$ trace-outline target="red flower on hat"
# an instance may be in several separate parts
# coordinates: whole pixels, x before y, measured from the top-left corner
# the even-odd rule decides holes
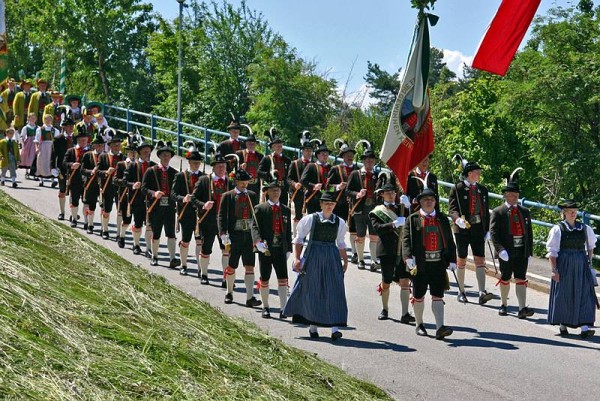
[[[192,157],[191,156],[191,151],[188,151],[186,154],[186,158]]]
[[[232,180],[234,180],[235,176],[235,174],[233,171],[229,173],[229,178]]]

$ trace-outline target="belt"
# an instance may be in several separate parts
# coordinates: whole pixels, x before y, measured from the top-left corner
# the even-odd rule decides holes
[[[513,236],[513,246],[516,248],[523,247],[524,245],[524,237],[522,236]]]
[[[478,224],[482,222],[481,216],[479,215],[472,215],[474,216],[470,216],[469,219],[468,218],[470,224]]]
[[[277,180],[277,185],[281,187],[283,187],[285,182],[285,180]]]
[[[251,229],[252,219],[237,219],[235,223],[234,230],[237,231],[248,231]]]
[[[271,242],[270,246],[275,248],[282,247],[282,241],[283,239],[281,234],[275,234]]]
[[[440,251],[425,251],[425,261],[428,262],[437,262],[441,261],[442,257],[442,252]]]
[[[171,199],[167,196],[163,196],[165,197],[161,197],[159,203],[159,207],[165,207],[169,206],[170,200]]]

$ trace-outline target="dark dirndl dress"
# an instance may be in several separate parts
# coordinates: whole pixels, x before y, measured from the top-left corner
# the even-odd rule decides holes
[[[293,317],[291,322],[324,327],[343,327],[347,326],[348,311],[345,293],[344,275],[340,256],[336,241],[339,224],[339,217],[335,216],[335,223],[321,222],[319,217],[314,213],[313,218],[313,224],[309,238],[309,242],[304,257],[304,272],[298,276],[293,289],[284,309],[284,315]]]
[[[561,230],[561,242],[556,265],[559,275],[559,282],[551,281],[548,315],[548,322],[553,325],[561,324],[573,328],[585,325],[592,326],[595,320],[595,312],[597,300],[595,293],[592,275],[589,266],[586,248],[586,227],[578,222],[575,229],[570,231],[565,228],[564,223],[560,222],[559,226]]]

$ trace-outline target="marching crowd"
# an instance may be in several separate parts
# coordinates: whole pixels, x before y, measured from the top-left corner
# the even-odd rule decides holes
[[[178,268],[182,275],[188,275],[189,248],[193,247],[201,285],[209,285],[209,266],[221,265],[225,304],[232,304],[236,272],[242,263],[247,307],[262,307],[262,317],[270,318],[269,290],[273,270],[276,276],[279,301],[279,317],[308,325],[311,338],[319,337],[317,327],[331,327],[331,340],[342,338],[339,328],[347,325],[348,314],[343,277],[350,263],[362,270],[381,271],[379,320],[387,320],[392,282],[400,285],[401,323],[414,324],[417,335],[428,336],[423,320],[426,292],[430,293],[438,340],[454,332],[444,323],[444,292],[450,288],[449,272],[458,285],[458,302],[469,302],[465,290],[465,270],[469,247],[475,261],[479,305],[487,304],[494,296],[486,288],[485,243],[490,243],[499,262],[500,316],[506,316],[508,295],[513,280],[521,320],[535,314],[527,305],[527,265],[533,253],[533,232],[530,211],[519,203],[518,169],[506,181],[503,204],[490,211],[487,188],[480,183],[481,166],[461,159],[462,176],[450,192],[448,216],[439,209],[437,179],[426,158],[410,173],[405,194],[393,173],[375,168],[377,157],[368,141],[359,141],[361,166],[355,163],[356,149],[338,139],[334,150],[305,131],[301,138],[301,156],[294,161],[283,154],[283,141],[274,129],[266,131],[268,155],[260,154],[251,128],[234,120],[226,127],[230,137],[219,144],[210,162],[212,170],[208,175],[200,170],[203,160],[198,143],[185,143],[188,168],[180,172],[169,165],[175,153],[169,142],[147,143],[141,136],[108,127],[101,102],[83,103],[81,97],[48,90],[48,82],[39,78],[35,93],[32,82],[9,80],[0,104],[0,139],[1,185],[5,185],[9,171],[13,188],[17,188],[16,169],[23,168],[27,177],[58,188],[59,220],[69,219],[72,228],[80,226],[92,235],[96,211],[99,207],[100,235],[109,240],[109,219],[113,211],[117,217],[116,242],[124,249],[128,230],[133,238],[132,253],[145,255],[153,266],[158,265],[161,236],[166,237],[170,268]],[[595,308],[600,308],[594,289],[595,273],[590,263],[597,238],[590,227],[577,221],[578,202],[570,199],[561,203],[562,221],[551,229],[547,244],[552,276],[548,314],[548,323],[559,326],[560,335],[568,335],[568,328],[581,327],[580,337],[587,338],[594,335]],[[299,273],[290,295],[287,262],[291,256],[293,270]],[[212,254],[215,241],[219,243],[220,261]],[[244,141],[239,136],[244,125],[250,133]],[[368,239],[370,259],[368,266],[364,251]],[[346,249],[346,232],[350,234],[350,255]],[[259,261],[258,281],[255,276],[256,253]],[[341,163],[330,164],[332,152]],[[158,162],[150,160],[154,148]]]

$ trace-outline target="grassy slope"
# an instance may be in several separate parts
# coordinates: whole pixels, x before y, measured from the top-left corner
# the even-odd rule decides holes
[[[373,385],[351,378],[339,369],[321,361],[311,354],[294,349],[271,337],[253,325],[229,317],[167,284],[163,278],[150,274],[64,226],[33,213],[0,191],[0,398],[53,399],[75,398],[104,400],[130,398],[165,399],[387,399],[386,395]]]

